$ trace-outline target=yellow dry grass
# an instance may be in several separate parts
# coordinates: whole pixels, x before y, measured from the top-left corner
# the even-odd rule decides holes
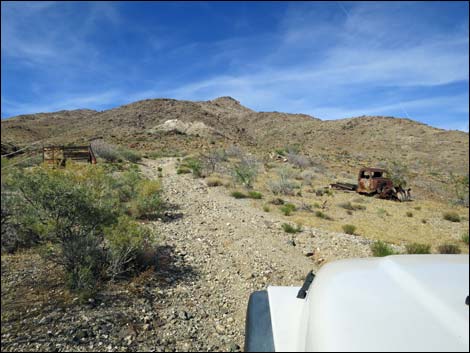
[[[468,246],[461,240],[462,234],[468,232],[469,224],[468,209],[433,200],[418,199],[408,202],[397,202],[359,195],[353,192],[333,191],[333,195],[317,196],[314,191],[327,185],[333,181],[326,177],[320,176],[313,180],[312,186],[302,186],[301,191],[301,196],[279,196],[287,202],[312,206],[315,204],[322,205],[326,202],[324,210],[312,207],[313,212],[303,211],[295,211],[289,216],[284,216],[277,206],[271,207],[271,212],[275,212],[289,221],[302,224],[308,227],[315,227],[336,232],[343,232],[342,227],[345,223],[357,226],[356,233],[369,239],[383,241],[400,245],[416,242],[431,245],[434,253],[439,245],[446,243],[450,243],[458,245],[464,254],[469,252]],[[264,193],[266,201],[274,197],[266,187],[268,180],[275,178],[273,170],[260,174],[254,188]],[[451,222],[443,219],[443,214],[448,211],[456,211],[461,217],[461,222]],[[365,206],[366,210],[357,210],[349,211],[337,205],[346,202],[351,202],[351,204]],[[332,218],[332,221],[314,216],[317,209]],[[263,208],[263,203],[256,203],[258,207]],[[406,214],[412,212],[412,217]]]

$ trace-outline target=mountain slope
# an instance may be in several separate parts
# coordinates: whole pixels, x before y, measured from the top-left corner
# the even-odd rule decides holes
[[[375,165],[388,161],[400,161],[409,167],[418,187],[435,189],[437,194],[446,187],[448,173],[468,174],[469,150],[468,133],[438,129],[407,119],[387,117],[369,116],[330,121],[323,121],[307,115],[272,112],[256,112],[243,106],[232,97],[221,97],[213,100],[196,102],[168,99],[148,99],[99,112],[85,109],[18,116],[2,121],[1,132],[2,144],[9,143],[20,147],[38,140],[43,144],[87,143],[92,139],[100,137],[112,142],[143,150],[176,150],[184,152],[199,151],[231,145],[239,145],[264,156],[275,149],[298,143],[302,153],[322,163],[335,173],[344,172],[354,175],[360,166]],[[194,128],[191,133],[174,129],[161,129],[171,120],[174,126],[196,126],[202,129],[203,133]]]

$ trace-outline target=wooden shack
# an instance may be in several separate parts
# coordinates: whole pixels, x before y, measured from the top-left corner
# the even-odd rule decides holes
[[[85,146],[47,146],[43,147],[43,162],[56,166],[65,166],[66,161],[70,160],[80,162],[85,162],[89,163],[96,164],[96,158],[90,145]]]

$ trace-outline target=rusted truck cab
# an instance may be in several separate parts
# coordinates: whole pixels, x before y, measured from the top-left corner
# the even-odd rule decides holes
[[[387,176],[386,170],[378,168],[363,168],[359,170],[357,192],[365,194],[374,194],[376,193],[381,194],[384,190],[393,190],[393,183]]]

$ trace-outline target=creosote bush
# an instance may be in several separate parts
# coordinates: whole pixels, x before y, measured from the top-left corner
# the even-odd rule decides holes
[[[244,193],[239,191],[233,191],[232,193],[231,191],[231,196],[237,199],[241,199],[249,197]]]
[[[318,211],[314,211],[316,212],[314,213],[316,217],[327,220],[332,220],[332,218],[323,212],[319,210],[316,210]]]
[[[465,244],[469,245],[469,233],[468,231],[466,232],[463,234],[462,233],[461,239]]]
[[[346,224],[342,226],[343,231],[347,234],[354,235],[356,230],[356,226],[350,224]]]
[[[292,233],[290,234],[302,232],[302,228],[301,225],[296,225],[298,226],[294,227],[287,223],[283,223],[282,225],[282,229],[287,233]]]
[[[371,249],[373,256],[378,257],[382,257],[396,254],[394,250],[391,247],[391,246],[384,242],[379,240],[371,244]]]
[[[454,211],[449,211],[451,212],[445,212],[443,215],[443,219],[447,220],[451,222],[460,222],[461,220],[461,219],[458,213]]]
[[[2,182],[6,182],[9,192],[16,197],[12,201],[11,218],[6,221],[12,223],[15,235],[28,234],[37,239],[37,243],[45,245],[42,255],[59,265],[65,270],[66,283],[69,288],[84,297],[93,295],[103,281],[132,273],[141,268],[136,261],[140,253],[149,251],[152,242],[151,231],[123,214],[130,205],[136,205],[140,216],[156,212],[155,195],[159,196],[160,186],[143,179],[133,169],[118,174],[108,165],[69,165],[63,169],[52,169],[45,167],[38,167],[27,170],[14,170],[11,175],[2,175]],[[159,199],[157,210],[161,210],[162,204]],[[4,239],[2,233],[2,249]]]
[[[460,248],[457,245],[453,244],[443,244],[438,247],[438,252],[441,254],[460,254],[461,252]]]
[[[262,194],[260,192],[254,191],[249,191],[248,193],[248,197],[252,199],[262,199]]]
[[[406,244],[405,249],[406,247],[406,253],[409,254],[430,254],[431,252],[431,246],[426,244],[412,243],[410,244]]]
[[[280,207],[280,210],[284,215],[289,216],[296,210],[296,206],[290,203],[286,203]]]

